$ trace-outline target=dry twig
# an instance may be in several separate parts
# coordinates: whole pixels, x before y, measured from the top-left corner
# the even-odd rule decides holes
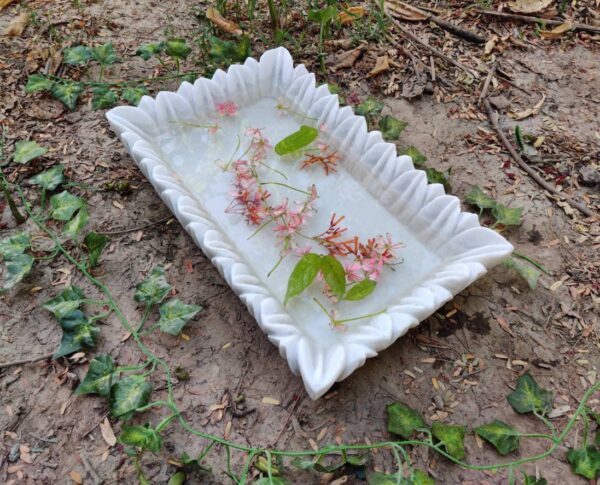
[[[0,363],[0,369],[2,369],[14,366],[35,363],[52,357],[53,353],[48,354],[40,356],[33,358],[25,359],[9,362],[4,363]]]
[[[561,25],[566,22],[563,20],[553,20],[536,17],[508,13],[491,10],[478,10],[475,12],[485,15],[498,17],[508,19],[536,23],[540,23],[551,26]],[[593,26],[579,23],[573,23],[571,30],[578,31],[576,30],[594,33],[600,33],[600,27]]]

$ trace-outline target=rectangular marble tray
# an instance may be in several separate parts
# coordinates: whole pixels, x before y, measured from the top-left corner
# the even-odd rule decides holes
[[[323,395],[336,381],[340,381],[432,313],[512,252],[512,246],[496,232],[480,226],[476,214],[461,212],[458,198],[446,195],[441,184],[427,184],[425,172],[415,169],[409,156],[398,156],[395,145],[384,142],[379,131],[368,131],[364,117],[354,115],[351,107],[340,107],[337,96],[330,93],[326,85],[316,86],[315,77],[302,65],[295,66],[287,49],[279,48],[265,52],[258,61],[250,58],[242,65],[232,65],[227,72],[217,71],[212,79],[200,78],[193,85],[184,81],[176,93],[160,92],[155,99],[144,97],[138,107],[117,107],[106,113],[111,126],[169,208],[246,305],[270,340],[276,345],[294,373],[301,375],[308,394],[314,399]],[[309,227],[326,227],[332,212],[343,213],[351,233],[362,237],[390,233],[406,246],[399,252],[403,263],[385,273],[375,292],[362,302],[342,302],[335,306],[344,317],[386,311],[372,318],[348,323],[343,331],[333,327],[311,298],[320,291],[312,288],[283,305],[288,278],[298,258],[287,257],[271,276],[266,276],[280,255],[272,231],[262,231],[250,238],[255,229],[239,215],[224,213],[230,201],[231,174],[223,172],[216,160],[229,160],[244,150],[236,146],[248,127],[260,127],[273,144],[297,130],[303,123],[326,128],[326,142],[341,155],[337,172],[326,177],[324,172],[292,170],[289,162],[270,152],[268,165],[287,174],[289,186],[306,187],[314,183],[318,188],[319,198]],[[217,110],[232,102],[237,108],[236,116],[218,118]],[[275,199],[293,195],[284,187],[270,185],[269,191]],[[198,127],[219,119],[219,131]],[[283,114],[278,106],[287,106]]]

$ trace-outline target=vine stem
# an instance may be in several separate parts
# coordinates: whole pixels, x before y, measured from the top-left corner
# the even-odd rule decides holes
[[[41,221],[32,211],[21,187],[16,186],[27,213],[34,223],[51,238],[60,251],[89,281],[100,289],[107,299],[111,307],[126,330],[131,333],[141,352],[153,363],[161,367],[166,375],[168,400],[158,403],[171,410],[173,414],[166,419],[170,420],[177,420],[184,429],[194,435],[224,445],[229,455],[231,448],[247,453],[248,457],[241,477],[236,477],[236,481],[241,484],[245,482],[253,457],[259,454],[264,454],[268,456],[295,457],[311,456],[318,457],[342,453],[349,450],[362,451],[385,448],[395,448],[405,446],[425,446],[435,451],[463,469],[478,471],[493,470],[504,468],[512,469],[523,464],[538,461],[549,456],[559,447],[570,432],[585,409],[587,403],[592,395],[600,389],[600,381],[597,382],[584,393],[577,408],[561,433],[552,439],[553,443],[547,450],[541,453],[510,462],[486,465],[472,465],[455,458],[440,447],[435,445],[430,437],[426,440],[385,441],[374,443],[364,444],[328,446],[314,450],[285,450],[266,448],[258,448],[244,445],[227,440],[218,436],[196,430],[189,425],[177,407],[173,395],[171,372],[167,363],[152,353],[144,344],[135,330],[121,311],[107,286],[89,273],[85,265],[76,260],[64,247],[54,232]],[[554,425],[549,427],[554,432]],[[136,468],[140,467],[138,462]]]

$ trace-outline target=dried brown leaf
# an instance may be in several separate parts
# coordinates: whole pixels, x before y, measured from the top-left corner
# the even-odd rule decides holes
[[[111,447],[116,445],[117,439],[112,428],[108,418],[105,418],[104,422],[100,423],[99,427],[100,427],[101,434],[105,442]]]
[[[216,26],[220,29],[226,32],[236,35],[241,35],[243,32],[239,25],[236,23],[223,17],[217,9],[213,7],[209,7],[206,11],[206,18],[210,21]]]
[[[515,12],[524,13],[536,13],[542,11],[552,4],[553,0],[515,0],[508,5],[511,10]]]
[[[364,7],[360,6],[352,6],[339,13],[337,18],[338,22],[342,25],[346,25],[352,23],[355,19],[360,18],[364,16]]]
[[[25,29],[29,21],[30,17],[27,12],[23,12],[12,20],[5,30],[4,35],[10,37],[17,37],[21,36]]]
[[[0,0],[0,11],[1,11],[6,7],[15,1],[16,0]]]
[[[411,21],[423,21],[429,19],[429,14],[416,7],[401,1],[394,0],[390,0],[385,3],[385,7],[389,14],[390,14],[394,17],[404,20]]]
[[[517,120],[521,120],[531,116],[538,114],[547,96],[543,95],[541,100],[532,107],[520,112],[511,112],[510,115],[513,119]]]
[[[500,317],[496,317],[496,320],[502,329],[509,334],[514,337],[515,337],[515,335],[510,326],[510,325],[504,318]]]
[[[71,471],[69,475],[72,480],[79,485],[83,485],[83,481],[80,473],[74,470],[72,471]]]
[[[360,46],[352,50],[344,52],[340,56],[340,60],[333,68],[334,72],[336,70],[352,67],[357,60],[366,48],[364,46]]]
[[[376,76],[381,73],[387,71],[390,67],[390,61],[388,55],[377,57],[376,63],[373,69],[368,73],[367,77],[372,77]]]
[[[540,34],[543,38],[552,40],[553,39],[558,39],[562,37],[566,33],[573,29],[573,24],[570,20],[564,23],[557,26],[549,31],[541,30]]]

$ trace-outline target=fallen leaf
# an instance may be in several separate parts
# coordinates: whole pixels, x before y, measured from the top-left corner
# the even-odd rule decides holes
[[[541,100],[534,106],[523,111],[519,112],[511,112],[510,115],[513,119],[517,120],[521,120],[534,115],[538,114],[547,96],[543,95]]]
[[[274,398],[270,397],[263,397],[262,399],[262,403],[267,404],[273,405],[277,406],[280,405],[280,401]]]
[[[72,480],[79,485],[83,484],[83,481],[80,473],[76,471],[71,471],[70,474],[69,474]]]
[[[553,0],[515,0],[508,5],[511,10],[515,12],[524,13],[534,13],[539,12],[543,10],[552,4]]]
[[[401,1],[390,0],[385,3],[385,8],[392,16],[403,20],[412,21],[423,21],[428,19],[429,15],[420,9],[416,7]]]
[[[494,49],[499,39],[498,35],[493,35],[490,40],[486,42],[484,50],[484,55],[489,55]]]
[[[16,0],[0,0],[0,11],[4,9],[7,6],[14,2]]]
[[[17,37],[21,36],[27,25],[30,17],[28,13],[24,12],[19,15],[12,20],[5,30],[4,35],[10,37]]]
[[[346,25],[352,23],[355,19],[360,18],[364,16],[364,7],[360,6],[352,6],[339,13],[337,18],[338,22],[342,25]]]
[[[500,326],[504,331],[508,333],[512,336],[515,337],[515,335],[510,326],[510,325],[504,318],[500,317],[496,317],[496,320]]]
[[[236,23],[223,17],[217,9],[213,7],[209,7],[206,11],[206,18],[214,24],[220,29],[226,32],[236,35],[242,35],[243,32],[239,25]]]
[[[123,210],[125,207],[119,202],[115,200],[113,200],[112,203],[112,205],[121,210]]]
[[[557,26],[549,31],[541,30],[540,33],[541,36],[546,39],[557,39],[562,37],[566,33],[572,30],[574,24],[570,21],[566,21],[566,22]]]
[[[335,71],[340,69],[352,67],[362,53],[366,50],[366,46],[360,46],[352,50],[344,52],[339,56],[340,61],[335,65],[331,68]]]
[[[546,416],[550,419],[554,419],[562,416],[570,411],[570,405],[566,404],[567,405],[562,405],[555,408]]]
[[[389,57],[386,55],[377,57],[376,63],[374,67],[367,75],[367,77],[372,77],[376,76],[381,73],[386,71],[390,68]]]
[[[99,427],[100,427],[101,434],[105,442],[111,447],[116,445],[117,439],[114,433],[108,418],[105,418],[104,422],[100,423]]]

